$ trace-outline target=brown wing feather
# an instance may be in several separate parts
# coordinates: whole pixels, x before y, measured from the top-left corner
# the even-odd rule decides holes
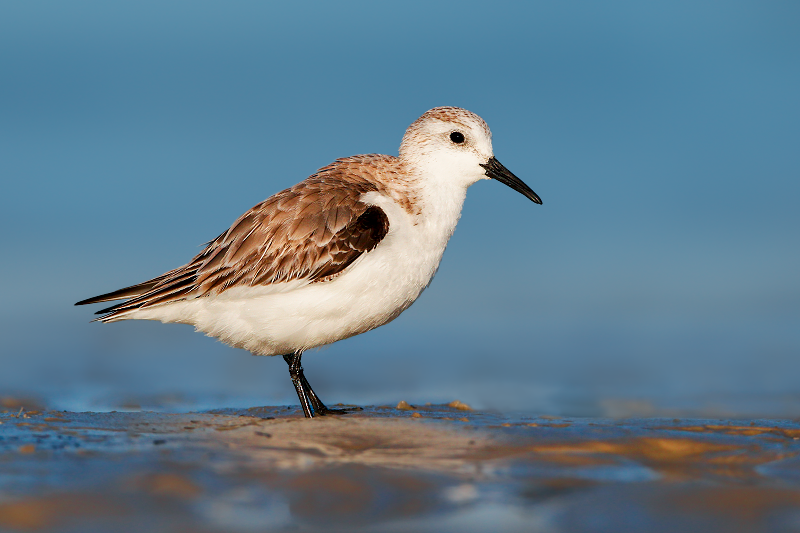
[[[139,284],[127,287],[111,292],[77,302],[73,305],[84,305],[104,302],[131,298],[147,292],[153,288],[157,283],[173,273],[169,272],[158,277]]]
[[[110,313],[100,319],[105,320],[130,310],[181,299],[218,294],[234,286],[266,285],[300,279],[315,282],[327,281],[338,275],[364,253],[373,250],[389,231],[389,220],[379,207],[366,205],[358,199],[365,193],[378,190],[378,185],[366,180],[349,170],[354,158],[349,158],[325,167],[304,181],[271,197],[243,214],[228,230],[209,243],[203,251],[182,267],[140,285],[149,289],[130,300],[97,313]]]

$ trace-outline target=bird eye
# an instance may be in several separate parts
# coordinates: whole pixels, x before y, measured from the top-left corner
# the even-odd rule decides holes
[[[462,133],[458,131],[455,131],[450,134],[450,139],[453,143],[457,144],[461,144],[465,141],[465,137]]]

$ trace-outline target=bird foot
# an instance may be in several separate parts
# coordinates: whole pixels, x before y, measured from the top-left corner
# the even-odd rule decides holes
[[[315,412],[316,415],[324,416],[331,415],[344,415],[349,413],[350,411],[346,409],[336,409],[326,408]]]
[[[355,411],[361,411],[364,409],[360,407],[334,408],[329,408],[324,406],[318,410],[315,409],[315,414],[323,416],[332,415],[343,415],[351,413]]]

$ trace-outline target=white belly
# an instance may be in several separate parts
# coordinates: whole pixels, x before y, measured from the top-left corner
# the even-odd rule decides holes
[[[157,320],[192,324],[199,330],[232,346],[245,349],[257,355],[280,355],[324,345],[368,331],[391,321],[412,304],[433,278],[458,217],[443,224],[413,224],[418,220],[387,198],[375,196],[369,202],[382,207],[390,221],[389,233],[374,250],[364,254],[343,273],[330,281],[313,283],[297,281],[275,285],[231,288],[219,295],[186,300],[134,311],[124,318]]]

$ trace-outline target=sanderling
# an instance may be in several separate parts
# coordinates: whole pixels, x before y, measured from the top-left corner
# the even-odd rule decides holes
[[[276,194],[246,212],[190,262],[151,280],[76,303],[80,305],[126,299],[121,303],[98,311],[102,323],[135,318],[189,324],[208,335],[257,355],[283,355],[306,418],[343,411],[327,408],[314,392],[303,373],[300,356],[306,350],[360,334],[390,322],[411,305],[431,281],[458,221],[468,187],[481,179],[494,178],[541,205],[538,195],[506,168],[493,155],[490,129],[478,115],[457,107],[437,107],[426,112],[407,129],[401,143],[398,157],[372,154],[339,159],[294,186]]]

